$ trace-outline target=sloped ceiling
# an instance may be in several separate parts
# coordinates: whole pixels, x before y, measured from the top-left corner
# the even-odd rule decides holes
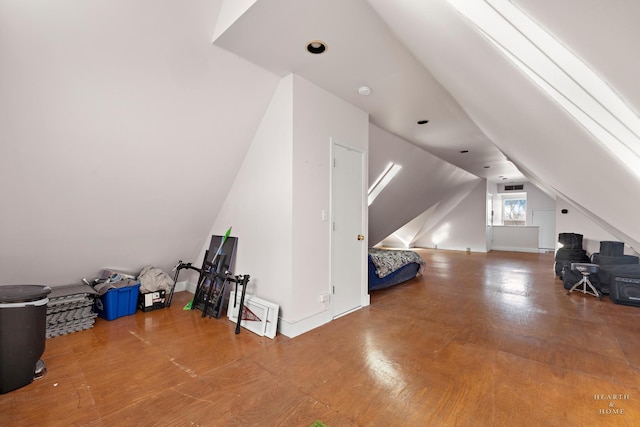
[[[638,172],[628,169],[561,108],[541,91],[445,1],[416,2],[407,0],[394,1],[370,0],[371,4],[418,59],[455,98],[484,133],[504,153],[532,180],[554,194],[564,195],[593,220],[614,235],[637,249],[640,241],[640,227],[634,213],[640,204],[631,194],[638,194],[640,183]],[[583,57],[623,98],[637,114],[640,103],[637,85],[634,81],[640,62],[637,56],[630,55],[632,40],[640,40],[640,31],[629,16],[638,16],[639,6],[636,2],[624,2],[614,8],[593,2],[567,1],[558,6],[553,2],[524,1],[516,2],[570,49]],[[604,38],[592,50],[593,32]]]
[[[372,123],[477,176],[492,180],[525,172],[526,177],[552,195],[564,195],[597,223],[634,247],[639,247],[640,229],[634,215],[629,213],[627,194],[637,194],[640,181],[638,172],[630,170],[517,68],[446,0],[415,1],[411,0],[328,1],[259,0],[214,42],[280,75],[294,72],[369,112]],[[628,16],[638,16],[638,6],[629,2],[614,8],[593,2],[568,1],[561,4],[524,0],[516,2],[553,35],[586,60],[598,72],[638,111],[638,91],[633,81],[640,60],[630,54],[632,41],[640,39],[640,32]],[[318,38],[328,44],[327,52],[314,57],[303,50],[305,43]],[[603,36],[607,43],[599,41],[595,52],[590,50],[594,32]],[[372,88],[371,96],[360,97],[356,88],[364,85]],[[422,128],[415,121],[424,118],[432,121]]]
[[[640,70],[640,62],[635,54],[640,33],[638,18],[640,14],[640,3],[635,1],[625,1],[610,3],[594,0],[573,0],[557,2],[550,0],[511,0],[538,22],[548,29],[584,61],[596,70],[623,98],[636,113],[640,114],[640,86],[637,81]]]
[[[637,221],[639,180],[635,171],[627,170],[574,121],[499,54],[481,35],[444,0],[415,1],[411,0],[259,0],[212,46],[211,42],[222,1],[159,2],[73,1],[26,0],[0,3],[0,193],[3,199],[0,227],[0,283],[74,283],[106,266],[135,272],[148,263],[168,270],[179,258],[195,262],[282,73],[293,72],[370,113],[371,123],[474,175],[495,180],[500,175],[512,178],[523,172],[533,181],[572,202],[614,235],[639,248],[640,228]],[[640,102],[640,59],[634,52],[640,35],[638,2],[563,1],[513,0],[600,73],[637,113]],[[323,39],[329,47],[326,54],[314,58],[303,47],[311,39]],[[363,98],[355,92],[362,85],[371,86],[372,94]],[[267,66],[259,57],[281,62]],[[430,119],[429,125],[417,126],[419,119]]]
[[[115,268],[135,273],[148,264],[168,270],[180,259],[195,262],[223,202],[277,84],[277,76],[211,44],[211,37],[221,1],[174,2],[97,0],[92,2],[27,0],[0,3],[0,188],[2,199],[0,222],[0,284],[38,283],[52,285],[78,283],[82,277],[93,278],[101,268]]]
[[[400,41],[366,0],[257,0],[227,29],[215,39],[214,43],[281,76],[294,73],[325,89],[369,113],[372,123],[477,176],[490,179],[504,176],[517,181],[523,178],[517,169],[491,142],[469,117],[461,106]],[[329,47],[321,56],[307,53],[306,44],[313,40],[322,40]],[[360,96],[357,91],[362,85],[371,88],[371,96]],[[429,124],[421,126],[416,122],[423,119],[429,120]],[[461,154],[460,150],[469,150],[468,154]],[[387,2],[392,9],[394,2]]]
[[[369,241],[372,246],[378,243],[433,206],[438,204],[459,194],[466,195],[469,189],[483,180],[468,172],[441,160],[435,156],[372,124],[369,133],[369,161],[370,173],[374,178],[380,174],[390,159],[403,166],[401,170],[369,207]],[[415,235],[407,239],[403,245],[410,245]]]

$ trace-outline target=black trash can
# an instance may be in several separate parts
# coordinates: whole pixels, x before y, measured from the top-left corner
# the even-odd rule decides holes
[[[6,285],[0,287],[0,395],[31,383],[37,374],[41,375],[45,370],[44,362],[40,360],[45,348],[46,334],[46,317],[48,298],[51,288],[38,285]]]

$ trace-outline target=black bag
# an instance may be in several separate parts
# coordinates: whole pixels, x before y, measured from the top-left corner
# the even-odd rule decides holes
[[[556,251],[555,257],[555,261],[570,261],[582,263],[589,263],[590,260],[586,253],[586,250],[582,249],[571,249],[561,248]]]
[[[582,249],[573,249],[561,248],[557,250],[555,257],[555,273],[558,278],[562,279],[565,271],[570,270],[571,263],[589,263],[590,260],[586,253],[586,250]]]
[[[583,235],[574,233],[559,233],[558,242],[562,244],[564,249],[582,249],[583,239]]]
[[[624,253],[624,243],[615,241],[600,241],[600,249],[599,253],[603,256],[622,256]]]

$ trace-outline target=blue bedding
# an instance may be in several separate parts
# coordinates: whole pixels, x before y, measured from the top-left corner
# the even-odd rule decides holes
[[[371,249],[368,258],[368,287],[369,291],[382,289],[402,283],[415,277],[424,270],[425,262],[416,254],[410,251],[399,251],[389,250]],[[379,267],[379,256],[382,252],[385,257],[396,258],[391,272],[385,267]],[[407,255],[414,255],[415,261],[409,262]],[[383,271],[381,278],[379,271]],[[375,263],[372,254],[376,258]]]

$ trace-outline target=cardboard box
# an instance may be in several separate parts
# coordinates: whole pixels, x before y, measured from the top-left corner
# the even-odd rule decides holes
[[[164,290],[154,292],[142,293],[138,294],[138,309],[145,312],[151,311],[163,308],[165,308],[166,298],[165,300],[166,291]]]

